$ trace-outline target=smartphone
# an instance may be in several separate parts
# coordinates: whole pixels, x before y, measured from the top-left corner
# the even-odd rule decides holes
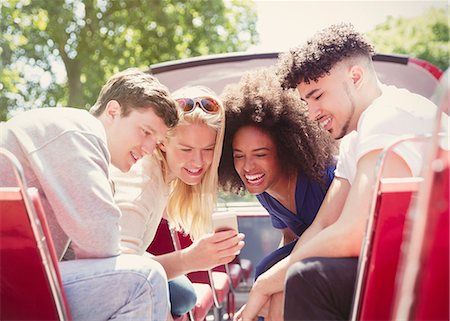
[[[226,230],[233,229],[238,232],[238,227],[237,216],[235,212],[217,212],[212,214],[213,229],[215,232],[220,231]]]

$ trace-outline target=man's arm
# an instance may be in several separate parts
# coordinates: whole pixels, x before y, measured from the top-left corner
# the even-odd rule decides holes
[[[119,255],[119,223],[120,211],[114,202],[108,173],[109,169],[108,154],[106,143],[94,135],[69,131],[30,154],[35,166],[34,170],[41,184],[43,190],[55,214],[58,223],[64,232],[72,241],[71,245],[78,259],[108,257]]]
[[[341,213],[351,186],[347,180],[339,177],[335,177],[332,182],[317,214],[313,222],[301,236],[294,249],[293,252],[295,251],[325,228],[335,222],[339,217]]]
[[[312,239],[326,227],[336,221],[340,214],[345,202],[350,186],[347,180],[341,178],[335,177],[330,186],[319,210],[311,226],[302,234],[290,255],[290,256],[299,251],[308,241]],[[267,271],[260,276],[253,286],[245,308],[240,312],[238,320],[252,319],[259,313],[264,304],[266,304],[273,294],[284,291],[284,278],[290,263],[289,256],[273,266]],[[267,278],[267,282],[277,282],[270,287],[259,281],[260,277]]]
[[[284,282],[287,271],[290,265],[304,258],[320,256],[327,257],[335,257],[358,256],[359,254],[369,212],[375,180],[374,170],[381,150],[375,150],[363,156],[358,162],[356,176],[353,184],[348,190],[348,194],[340,216],[334,223],[318,232],[311,231],[306,237],[310,239],[299,242],[289,256],[279,262],[260,276],[253,286],[246,308],[249,316],[256,315],[261,307],[271,295],[284,290]],[[406,177],[411,176],[411,172],[405,161],[394,153],[386,162],[383,177]],[[333,213],[329,208],[335,206],[332,201],[337,200],[337,207],[342,199],[342,195],[347,189],[344,184],[341,191],[333,197],[328,197],[328,193],[337,192],[334,188],[327,193],[326,202],[320,209],[320,217],[323,217],[322,211]]]
[[[380,150],[376,150],[365,155],[358,161],[356,176],[353,184],[350,188],[343,207],[342,213],[334,223],[320,231],[308,241],[303,242],[296,247],[290,256],[275,265],[278,268],[272,271],[267,271],[268,275],[263,280],[267,279],[271,282],[267,282],[268,287],[264,286],[270,293],[281,292],[287,268],[292,264],[304,258],[319,256],[330,257],[338,257],[359,256],[362,240],[364,235],[373,193],[373,187],[375,183],[375,175],[374,171]],[[383,173],[383,177],[406,177],[411,176],[410,169],[404,160],[395,154],[391,155],[386,163],[385,168]],[[319,210],[328,212],[328,208],[334,206],[327,197],[327,203]],[[336,195],[331,200],[335,199],[339,202],[341,199],[341,195]],[[274,282],[274,278],[281,283]],[[341,192],[345,192],[345,186]]]

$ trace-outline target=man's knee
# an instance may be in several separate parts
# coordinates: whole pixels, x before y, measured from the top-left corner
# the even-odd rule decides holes
[[[289,268],[286,277],[286,288],[291,287],[297,288],[301,285],[303,289],[308,284],[309,284],[311,280],[315,280],[319,276],[321,272],[320,270],[320,266],[317,262],[317,260],[313,258],[308,258],[310,259],[305,259],[294,264]]]
[[[159,288],[167,293],[168,293],[168,288],[167,283],[168,281],[166,273],[162,265],[157,261],[147,257],[142,256],[138,256],[137,259],[137,266],[136,266],[138,273],[142,274],[145,278],[146,282],[148,282],[153,288],[155,287]]]
[[[152,292],[157,293],[160,295],[168,294],[167,277],[165,270],[160,263],[148,257],[137,255],[121,255],[117,261],[117,271],[126,275],[126,278],[130,279],[130,286],[133,287],[132,283],[142,289],[148,288]],[[135,281],[131,281],[132,278]]]

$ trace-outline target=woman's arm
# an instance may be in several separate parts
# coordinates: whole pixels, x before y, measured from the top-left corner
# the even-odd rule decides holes
[[[205,235],[193,243],[188,247],[184,249],[166,254],[153,257],[165,268],[169,279],[194,271],[207,270],[219,265],[231,262],[244,245],[244,235],[233,230],[228,230]]]

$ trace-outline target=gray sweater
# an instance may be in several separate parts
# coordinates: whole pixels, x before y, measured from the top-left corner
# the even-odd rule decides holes
[[[101,122],[84,110],[69,108],[39,108],[22,113],[5,123],[0,123],[0,147],[5,148],[14,154],[23,166],[28,187],[36,187],[39,191],[41,199],[58,257],[62,256],[70,240],[77,259],[114,256],[119,254],[119,223],[120,211],[114,202],[109,175],[110,156],[107,146],[105,130]],[[0,157],[0,186],[17,186],[11,167],[4,157]]]

